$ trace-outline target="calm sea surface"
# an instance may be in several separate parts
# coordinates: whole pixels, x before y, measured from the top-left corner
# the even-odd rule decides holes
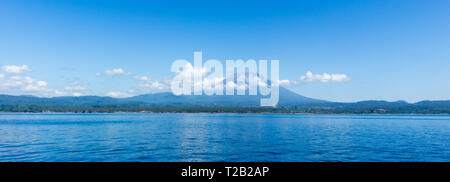
[[[301,115],[279,114],[0,114],[0,161],[450,161],[450,116],[426,115]]]

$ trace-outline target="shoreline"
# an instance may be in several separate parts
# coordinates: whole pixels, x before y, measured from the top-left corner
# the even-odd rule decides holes
[[[267,113],[263,112],[259,113],[254,112],[256,113],[248,112],[250,113],[228,112],[109,112],[86,113],[72,112],[0,112],[0,115],[5,114],[21,114],[25,115],[30,114],[30,115],[34,114],[38,115],[39,114],[45,115],[46,114],[69,114],[90,115],[113,114],[241,114],[246,115],[269,114],[292,115],[387,115],[405,115],[403,116],[412,115],[425,115],[434,116],[432,115],[439,116],[450,116],[450,114],[446,113],[441,114],[437,114],[415,113]]]

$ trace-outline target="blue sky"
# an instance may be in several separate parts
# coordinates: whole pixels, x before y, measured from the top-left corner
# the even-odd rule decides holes
[[[173,75],[170,71],[171,63],[177,59],[193,60],[193,51],[203,51],[203,59],[217,59],[223,61],[227,59],[280,59],[280,79],[297,81],[308,72],[315,74],[344,74],[350,78],[343,81],[329,81],[325,83],[319,80],[305,81],[286,87],[305,96],[333,101],[384,100],[404,100],[409,101],[450,99],[450,1],[417,0],[330,1],[315,0],[305,1],[214,1],[163,1],[149,2],[143,1],[81,0],[77,1],[3,0],[0,4],[0,75],[0,93],[18,95],[22,94],[44,96],[73,95],[100,95],[125,96],[158,91],[158,87]]]

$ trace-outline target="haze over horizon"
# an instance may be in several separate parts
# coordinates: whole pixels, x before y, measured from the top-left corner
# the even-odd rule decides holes
[[[123,97],[168,91],[168,83],[173,75],[170,71],[171,63],[179,58],[193,62],[193,51],[203,51],[203,60],[216,59],[223,62],[228,59],[268,59],[280,59],[280,79],[285,87],[303,96],[331,101],[348,102],[367,100],[379,100],[415,102],[425,100],[450,100],[450,47],[450,26],[447,22],[450,17],[450,2],[442,0],[422,1],[418,0],[404,1],[286,1],[282,3],[247,1],[210,2],[206,1],[183,2],[105,1],[19,1],[8,0],[0,2],[0,94],[41,96],[46,97],[95,95],[102,96]]]

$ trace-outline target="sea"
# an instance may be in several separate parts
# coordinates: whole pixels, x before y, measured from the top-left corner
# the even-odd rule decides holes
[[[46,114],[4,113],[0,116],[0,161],[14,162],[18,161],[39,162],[204,162],[368,162],[391,162],[450,161],[450,115],[365,115],[323,114],[250,114],[166,113],[162,114],[152,113],[76,114]]]

